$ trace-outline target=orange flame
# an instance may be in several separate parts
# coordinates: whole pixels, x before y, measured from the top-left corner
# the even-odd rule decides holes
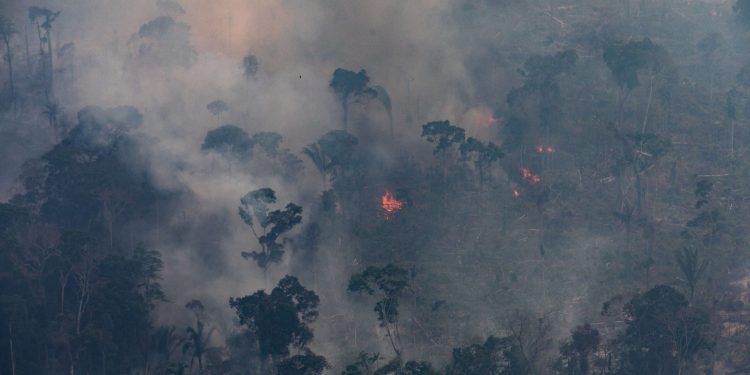
[[[538,184],[541,180],[540,176],[533,173],[527,168],[522,167],[520,170],[522,174],[523,179],[533,184]]]
[[[513,189],[512,193],[514,198],[519,198],[521,194],[519,190],[515,189]]]
[[[394,214],[403,208],[405,202],[397,200],[390,191],[386,191],[384,195],[382,196],[381,201],[381,206],[385,213],[386,220]]]
[[[546,152],[549,153],[554,153],[556,151],[554,147],[550,146],[549,145],[546,149]]]
[[[536,148],[536,152],[539,153],[544,153],[545,149],[544,146],[540,145],[537,145]]]

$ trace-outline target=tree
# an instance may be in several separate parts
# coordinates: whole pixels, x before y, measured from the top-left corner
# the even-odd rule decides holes
[[[524,364],[518,353],[519,348],[514,346],[509,338],[499,338],[491,336],[482,344],[474,344],[466,347],[453,349],[451,362],[446,367],[445,375],[517,375],[530,374],[528,367]]]
[[[423,125],[421,136],[431,143],[436,143],[435,149],[433,151],[433,155],[444,154],[455,144],[461,144],[465,139],[465,129],[451,125],[449,121],[445,120],[446,121],[433,121]]]
[[[229,109],[226,103],[222,100],[216,100],[207,104],[207,108],[210,113],[215,116],[216,116],[218,121],[220,122],[220,116],[223,112],[227,112]]]
[[[673,288],[665,285],[659,285],[634,298],[624,306],[627,328],[618,339],[622,347],[620,354],[620,374],[680,374],[683,366],[702,350],[710,349],[712,345],[706,335],[708,320],[707,314],[699,309],[690,308],[684,296]]]
[[[250,141],[253,147],[257,146],[261,147],[266,154],[271,157],[276,156],[279,151],[279,147],[281,142],[282,142],[283,138],[280,134],[273,132],[260,132],[255,134],[251,137]]]
[[[322,356],[317,355],[308,349],[306,349],[304,354],[299,354],[283,360],[277,364],[277,375],[320,375],[326,369],[330,367],[326,359]]]
[[[326,158],[320,146],[318,142],[312,143],[304,147],[302,153],[310,158],[311,161],[320,174],[324,182],[327,180],[326,178],[328,170],[327,169],[328,164]]]
[[[32,23],[36,24],[40,46],[40,56],[45,57],[46,63],[45,76],[47,83],[45,91],[45,96],[49,101],[49,95],[53,87],[53,76],[54,68],[53,63],[52,38],[51,36],[52,24],[60,14],[60,11],[55,12],[45,8],[34,6],[28,8],[28,16]],[[46,52],[44,48],[45,41],[47,46]]]
[[[543,56],[533,55],[527,59],[519,73],[525,77],[524,85],[518,88],[513,88],[507,95],[506,102],[511,106],[520,106],[525,101],[531,98],[536,98],[537,108],[540,124],[544,128],[548,130],[553,121],[559,117],[559,107],[562,99],[557,78],[563,74],[572,72],[578,60],[577,53],[573,50],[566,50],[552,55]]]
[[[690,300],[694,299],[695,290],[705,271],[708,266],[709,261],[700,257],[698,248],[692,248],[686,247],[679,251],[676,252],[676,260],[681,271],[684,277],[684,281],[688,287]]]
[[[485,172],[491,165],[493,163],[504,157],[504,153],[500,149],[495,143],[491,142],[484,143],[470,136],[466,141],[459,146],[459,150],[462,156],[467,159],[473,158],[474,163],[480,174],[480,186],[482,186],[485,178]]]
[[[316,168],[324,179],[329,175],[331,179],[343,176],[346,170],[350,167],[356,147],[359,142],[357,138],[343,130],[333,130],[325,134],[316,142],[305,147],[302,152],[311,159]]]
[[[200,319],[196,319],[196,327],[186,327],[187,336],[183,341],[182,350],[183,354],[190,353],[190,369],[192,369],[195,360],[197,360],[199,368],[199,374],[202,374],[204,370],[204,366],[203,361],[205,354],[211,350],[210,340],[215,328],[206,329],[206,323]]]
[[[390,96],[386,90],[381,86],[374,86],[373,89],[376,93],[376,97],[381,103],[386,110],[389,118],[389,131],[391,136],[395,135],[394,134],[393,123],[392,104]]]
[[[632,175],[635,179],[636,199],[636,203],[635,207],[637,216],[641,215],[643,207],[643,201],[645,193],[642,180],[643,174],[647,171],[672,149],[672,145],[670,140],[652,133],[636,133],[632,132],[624,134],[615,126],[610,127],[614,133],[615,137],[621,145],[622,157],[616,160],[614,170],[619,182],[628,168],[632,171]],[[618,205],[622,206],[624,203],[624,193],[621,182],[618,185]]]
[[[641,129],[641,133],[646,133],[649,113],[653,96],[656,77],[662,77],[662,87],[660,91],[666,95],[668,90],[668,86],[673,85],[676,78],[675,67],[666,49],[659,45],[654,43],[649,38],[645,38],[640,41],[630,41],[626,43],[612,42],[606,47],[603,55],[604,61],[621,89],[627,93],[621,97],[619,117],[622,113],[624,103],[630,94],[640,83],[638,75],[640,71],[645,71],[649,76],[649,87],[647,104]]]
[[[703,55],[702,57],[709,76],[709,101],[713,106],[714,79],[715,63],[715,54],[721,47],[723,42],[721,34],[714,32],[710,32],[703,37],[697,45],[699,52]]]
[[[342,123],[345,131],[347,128],[347,121],[350,101],[352,100],[376,97],[378,93],[373,89],[368,87],[369,79],[365,70],[361,70],[357,73],[341,68],[337,68],[334,72],[331,80],[329,86],[339,98],[342,109]]]
[[[391,264],[381,267],[371,266],[361,273],[352,275],[348,284],[348,290],[351,292],[370,295],[377,295],[379,299],[376,303],[373,310],[377,313],[377,318],[381,326],[385,328],[391,345],[397,357],[400,358],[398,322],[399,313],[398,310],[399,303],[398,299],[403,291],[408,285],[409,281],[409,271]]]
[[[302,350],[313,338],[313,331],[308,325],[316,320],[318,316],[319,297],[313,292],[303,287],[295,277],[286,275],[268,295],[265,291],[260,290],[251,295],[238,298],[230,298],[229,305],[236,313],[239,319],[239,323],[244,326],[257,337],[261,355],[269,362],[278,362],[290,353],[290,346]],[[314,368],[321,364],[320,357],[306,357],[307,367]],[[294,367],[302,362],[302,357],[285,363],[284,368]]]
[[[595,354],[598,349],[600,341],[599,331],[591,326],[588,322],[584,325],[576,327],[573,331],[570,340],[563,343],[560,348],[561,356],[557,364],[558,370],[561,374],[572,375],[587,375],[591,373],[591,356]]]
[[[247,54],[243,59],[242,63],[243,73],[246,79],[251,79],[255,77],[257,73],[259,65],[259,62],[256,56],[252,54]]]
[[[215,151],[228,156],[232,156],[241,159],[247,158],[253,146],[253,143],[248,134],[242,129],[234,125],[224,125],[215,129],[208,131],[201,147],[202,151]]]
[[[184,22],[177,21],[169,16],[159,16],[143,24],[129,42],[134,44],[137,50],[137,58],[142,62],[159,67],[170,67],[177,66],[187,68],[191,66],[196,59],[196,53],[191,44],[191,34],[190,25]]]
[[[51,130],[56,134],[60,131],[58,124],[58,117],[61,113],[63,109],[60,105],[55,102],[50,102],[45,104],[44,109],[41,113],[42,115],[46,116],[49,122]]]
[[[268,205],[276,202],[275,192],[269,188],[263,188],[250,192],[240,199],[241,204],[238,208],[239,215],[250,228],[260,247],[260,251],[241,252],[242,257],[246,259],[252,258],[265,272],[270,264],[280,262],[284,254],[284,244],[278,242],[280,236],[291,230],[302,221],[302,207],[292,203],[287,204],[283,210],[275,210],[269,212]],[[253,218],[257,221],[259,228],[256,230]]]
[[[375,353],[371,355],[363,351],[358,354],[357,359],[354,363],[347,365],[341,375],[372,375],[376,368],[375,364],[381,359],[379,353]]]
[[[9,19],[2,15],[0,15],[0,39],[4,43],[6,52],[4,59],[8,67],[10,91],[10,98],[12,102],[15,98],[15,91],[13,71],[13,52],[10,44],[13,37],[17,32],[14,24]]]

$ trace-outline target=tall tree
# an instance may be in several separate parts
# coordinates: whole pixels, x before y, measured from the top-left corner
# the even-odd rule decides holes
[[[308,325],[317,320],[319,298],[314,292],[307,289],[300,284],[297,278],[288,275],[279,281],[278,285],[268,295],[265,291],[260,290],[251,295],[238,298],[230,298],[229,305],[236,313],[239,319],[239,323],[244,326],[257,337],[262,358],[268,363],[279,363],[282,359],[290,354],[290,347],[303,350],[313,338],[312,330]]]
[[[242,63],[243,73],[246,79],[251,79],[255,77],[257,73],[259,66],[259,62],[256,56],[252,54],[247,54],[243,59]]]
[[[8,67],[10,91],[10,98],[12,102],[15,98],[15,91],[13,71],[13,52],[11,46],[11,40],[17,32],[14,24],[9,19],[2,15],[0,15],[0,39],[4,43],[6,52],[4,59]]]
[[[377,318],[381,326],[385,328],[391,345],[397,358],[401,358],[400,342],[398,326],[399,313],[398,309],[399,305],[399,298],[408,285],[409,281],[409,275],[408,271],[392,264],[381,267],[371,266],[361,273],[352,275],[349,281],[348,290],[351,292],[370,295],[376,295],[379,299],[376,303],[373,309],[377,314]]]
[[[351,100],[367,98],[376,96],[377,92],[368,86],[369,82],[369,78],[365,70],[361,70],[357,73],[341,68],[337,68],[334,72],[331,80],[329,86],[338,97],[342,108],[342,123],[345,131],[347,129],[349,106]]]
[[[216,100],[207,104],[207,108],[209,112],[213,115],[217,117],[217,122],[221,122],[220,118],[221,114],[228,111],[229,109],[226,103],[222,100]]]
[[[250,192],[240,199],[241,204],[238,208],[239,217],[250,227],[252,233],[260,245],[260,249],[241,253],[243,258],[255,260],[258,266],[265,272],[270,264],[280,262],[284,254],[284,245],[279,240],[281,236],[292,229],[302,221],[302,207],[292,203],[287,204],[283,210],[269,211],[268,205],[276,202],[275,192],[269,188],[263,188]],[[254,225],[257,220],[258,228]]]
[[[59,15],[60,11],[55,12],[45,8],[35,6],[31,6],[28,11],[29,20],[36,25],[40,44],[40,54],[45,60],[45,74],[46,84],[45,95],[48,101],[53,88],[53,83],[54,79],[53,75],[54,71],[53,59],[52,40],[51,32],[53,23]],[[45,42],[47,47],[45,52],[44,46]]]

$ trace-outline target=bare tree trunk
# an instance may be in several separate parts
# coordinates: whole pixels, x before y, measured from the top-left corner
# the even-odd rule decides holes
[[[735,122],[734,120],[730,120],[731,123],[730,128],[730,157],[733,157],[734,155],[734,142],[735,126]]]
[[[645,113],[642,127],[641,132],[641,134],[645,134],[647,125],[650,108],[652,102],[653,94],[653,86],[654,78],[656,78],[652,75],[650,79],[649,89],[649,93],[646,110]]]
[[[25,42],[25,48],[27,64],[27,76],[28,78],[31,74],[32,70],[32,66],[29,47],[28,30],[28,28],[25,24],[24,28]]]
[[[12,323],[8,323],[9,339],[10,358],[11,362],[11,375],[15,375],[16,374],[15,367],[15,362],[14,347],[13,340]]]
[[[69,278],[70,272],[65,273],[64,275],[62,271],[60,272],[59,273],[59,280],[61,289],[60,302],[61,303],[60,308],[60,314],[64,313],[64,309],[65,291]]]
[[[6,57],[6,61],[8,65],[9,71],[9,81],[11,93],[11,100],[12,102],[15,98],[14,78],[13,73],[12,57],[13,57],[11,48],[10,43],[9,36],[4,36],[3,39],[6,49],[7,54]]]
[[[54,79],[53,56],[53,52],[51,38],[51,33],[48,29],[47,33],[48,55],[48,81],[49,91],[54,98],[53,85]]]

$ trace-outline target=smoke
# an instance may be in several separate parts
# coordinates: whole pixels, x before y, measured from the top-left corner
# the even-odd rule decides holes
[[[359,2],[343,0],[213,0],[184,0],[180,3],[146,0],[118,1],[68,0],[32,2],[62,12],[52,31],[55,44],[75,43],[74,75],[56,86],[56,95],[71,119],[80,107],[133,105],[144,115],[142,154],[133,156],[148,165],[148,173],[161,189],[183,193],[179,205],[164,211],[159,226],[146,234],[165,259],[163,287],[173,303],[160,306],[159,318],[165,323],[188,321],[183,306],[188,300],[201,299],[225,334],[232,331],[232,318],[227,299],[270,287],[293,266],[288,259],[265,275],[252,262],[241,259],[240,252],[251,250],[255,240],[235,213],[241,195],[265,186],[275,189],[281,205],[292,201],[305,207],[305,224],[319,205],[320,177],[307,159],[303,176],[292,185],[281,178],[243,173],[240,167],[200,151],[206,132],[223,124],[235,124],[251,134],[271,130],[284,136],[282,147],[295,154],[328,131],[340,128],[340,104],[328,87],[332,72],[339,67],[353,70],[366,69],[372,84],[385,87],[394,104],[395,139],[389,138],[387,112],[375,102],[352,107],[350,130],[365,144],[384,139],[373,152],[390,167],[402,161],[403,149],[412,150],[417,158],[431,158],[428,146],[418,138],[421,125],[427,121],[447,119],[466,128],[468,135],[495,142],[502,120],[493,115],[503,105],[505,94],[523,78],[515,72],[529,54],[518,52],[520,44],[540,53],[558,50],[554,35],[532,32],[540,24],[561,32],[573,25],[561,25],[552,12],[501,1],[425,0],[390,0]],[[377,329],[369,301],[353,304],[345,291],[347,277],[362,264],[353,255],[354,242],[347,238],[324,238],[314,272],[317,292],[325,298],[314,344],[325,356],[341,354],[334,337],[337,314],[352,314],[367,322],[367,336]],[[454,312],[464,309],[465,339],[502,328],[492,320],[495,306],[476,307],[475,302],[487,297],[485,279],[519,277],[520,270],[473,272],[477,290],[460,291],[467,298],[453,305]],[[54,140],[39,124],[34,136],[11,132],[0,133],[0,139],[34,138],[37,143],[23,151],[3,147],[2,155],[16,154],[15,166],[0,174],[1,199],[7,200],[17,189],[9,179],[17,177],[22,160],[40,155]],[[613,245],[581,228],[565,245],[574,266],[564,272],[591,274],[597,248]],[[443,249],[421,257],[427,266],[432,262],[456,262],[459,270],[461,258],[454,255],[472,246],[457,242],[451,251],[445,250],[448,233],[423,242],[424,247]],[[138,34],[142,26],[160,17],[169,17],[175,22],[156,37]],[[251,53],[260,60],[257,75],[249,79],[243,75],[242,58]],[[23,25],[27,3],[19,1],[2,7]],[[213,100],[224,100],[230,109],[218,119],[205,108]],[[582,308],[568,304],[560,308],[572,327]],[[499,305],[508,302],[543,311],[550,303],[492,300]],[[384,340],[362,339],[378,351],[389,352]],[[436,283],[436,289],[453,296],[452,286]],[[38,119],[3,120],[7,124],[43,121]],[[547,297],[537,284],[531,294]],[[518,241],[519,252],[534,246]],[[587,288],[576,289],[585,296],[565,296],[586,299]],[[458,318],[448,311],[445,320]],[[476,219],[466,218],[467,227]],[[533,274],[535,264],[525,270]]]

